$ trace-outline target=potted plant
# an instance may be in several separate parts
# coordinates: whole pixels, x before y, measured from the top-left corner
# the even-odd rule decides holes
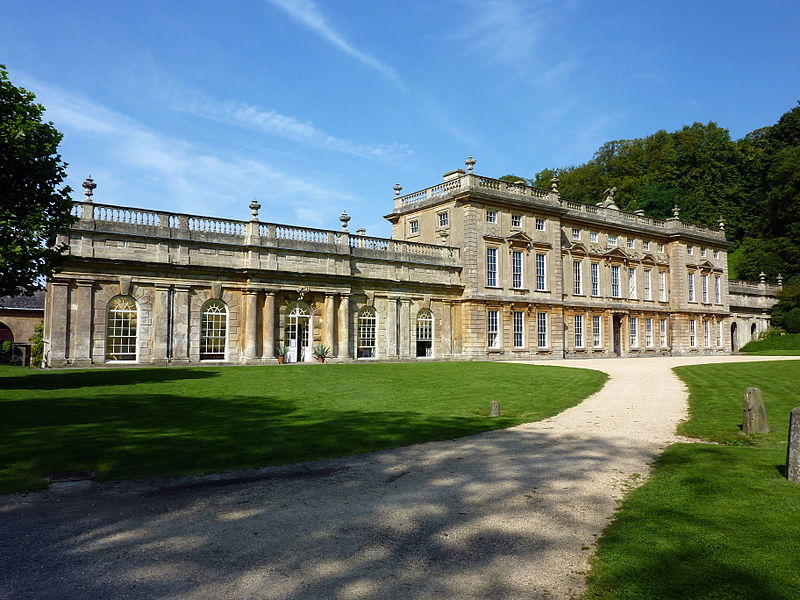
[[[286,362],[286,358],[289,352],[289,347],[284,345],[277,347],[277,359],[279,364],[283,364]]]
[[[312,351],[316,361],[319,362],[324,363],[326,358],[332,356],[330,347],[319,344],[314,346]]]

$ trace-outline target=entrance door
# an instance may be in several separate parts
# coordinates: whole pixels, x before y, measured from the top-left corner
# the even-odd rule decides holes
[[[613,348],[614,352],[617,356],[621,356],[621,325],[622,315],[616,314],[613,317]]]
[[[739,348],[738,346],[737,331],[737,323],[731,323],[731,346],[732,352],[737,352]]]
[[[287,356],[287,362],[302,362],[310,360],[310,331],[309,322],[310,316],[307,310],[298,306],[292,310],[288,316],[288,323],[286,329],[286,338],[289,348],[289,352]]]

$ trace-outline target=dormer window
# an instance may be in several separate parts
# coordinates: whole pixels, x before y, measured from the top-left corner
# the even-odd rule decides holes
[[[497,223],[497,211],[495,210],[487,210],[486,213],[486,222],[489,223]]]

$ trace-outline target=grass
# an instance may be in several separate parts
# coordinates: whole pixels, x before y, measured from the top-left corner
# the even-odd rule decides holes
[[[42,371],[0,366],[0,493],[42,488],[47,474],[78,470],[94,470],[101,480],[211,472],[303,461],[377,450],[431,440],[448,439],[546,418],[574,405],[603,386],[607,375],[596,371],[543,366],[475,362],[201,368],[122,369]],[[489,418],[489,401],[500,401],[501,417]]]
[[[787,600],[800,598],[800,570],[796,553],[800,545],[800,485],[787,481],[782,473],[785,462],[789,411],[800,402],[800,361],[679,367],[676,371],[690,389],[690,419],[679,428],[681,434],[713,440],[718,444],[677,444],[669,447],[656,464],[649,482],[629,495],[600,540],[590,576],[586,599],[733,600]],[[772,432],[750,438],[741,433],[743,393],[749,385],[762,388]]]
[[[742,352],[759,355],[800,355],[800,334],[785,334],[783,335],[772,336],[762,340],[750,341],[741,348]]]

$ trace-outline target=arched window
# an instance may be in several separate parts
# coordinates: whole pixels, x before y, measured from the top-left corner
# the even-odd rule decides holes
[[[421,309],[417,315],[416,334],[416,357],[432,357],[433,322],[433,316],[430,310],[426,309]]]
[[[9,327],[0,321],[0,363],[7,363],[11,361],[13,354],[13,346],[14,338],[13,333]]]
[[[758,336],[757,331],[757,326],[754,322],[751,326],[751,340],[757,340]]]
[[[118,296],[110,301],[107,311],[106,346],[106,360],[113,361],[135,361],[137,346],[137,329],[138,313],[135,300],[128,296]]]
[[[376,313],[374,307],[365,307],[360,312],[358,318],[357,358],[374,358],[376,355]]]
[[[227,309],[225,304],[218,300],[210,300],[203,305],[201,313],[200,352],[200,360],[225,360],[225,355],[227,332]]]

